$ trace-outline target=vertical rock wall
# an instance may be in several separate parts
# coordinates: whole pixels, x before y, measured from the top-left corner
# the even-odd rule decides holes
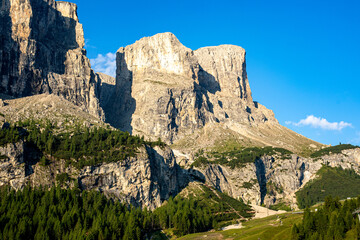
[[[0,15],[1,20],[0,31],[0,92],[15,97],[21,97],[44,93],[51,93],[59,95],[81,107],[86,111],[101,118],[103,114],[99,106],[98,93],[98,84],[92,70],[84,48],[84,37],[82,25],[78,21],[76,4],[66,2],[57,2],[53,0],[1,0]]]
[[[248,124],[269,121],[277,123],[271,110],[257,108],[258,104],[253,102],[246,72],[245,55],[245,50],[240,47],[227,45],[205,48],[194,51],[182,45],[172,33],[163,33],[150,37],[146,37],[125,48],[120,48],[117,53],[117,69],[116,92],[110,105],[105,109],[107,121],[115,126],[132,133],[144,135],[154,139],[160,137],[169,143],[173,142],[204,127],[207,123],[221,123],[232,121]]]

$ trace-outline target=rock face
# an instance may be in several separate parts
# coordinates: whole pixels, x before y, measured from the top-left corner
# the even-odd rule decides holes
[[[248,138],[254,139],[259,145],[276,145],[287,144],[294,139],[304,142],[305,138],[292,132],[278,124],[272,111],[253,101],[246,71],[245,50],[241,47],[229,45],[201,48],[195,51],[185,47],[172,33],[163,33],[150,37],[145,37],[129,46],[120,48],[117,53],[117,71],[115,92],[105,107],[106,120],[114,126],[134,134],[144,135],[152,139],[160,138],[168,143],[173,143],[199,131],[210,124],[213,128],[230,129]],[[276,143],[273,135],[280,135],[284,136]],[[259,127],[265,129],[260,135]],[[263,136],[269,137],[266,141]]]
[[[15,189],[19,189],[25,183],[26,170],[24,158],[24,142],[19,142],[14,144],[9,144],[5,146],[0,147],[0,185],[8,184]]]
[[[116,82],[115,78],[110,76],[103,73],[96,73],[96,81],[100,86],[99,91],[100,89],[99,99],[100,103],[100,107],[104,108],[105,107],[109,105],[109,101],[111,100],[113,95],[115,92],[115,86]]]
[[[117,53],[117,72],[116,89],[118,98],[117,105],[111,109],[121,109],[108,120],[122,129],[136,133],[144,133],[149,136],[160,137],[171,143],[185,135],[189,134],[211,122],[223,122],[229,119],[244,122],[276,121],[271,111],[259,111],[257,106],[252,100],[251,94],[245,68],[245,51],[239,47],[226,45],[217,47],[205,48],[194,51],[183,46],[172,33],[164,33],[141,39],[132,45],[119,49]]]
[[[119,162],[107,164],[97,167],[88,167],[82,170],[78,177],[80,185],[84,189],[94,189],[99,190],[110,196],[114,196],[136,206],[145,206],[151,209],[158,207],[171,196],[176,195],[187,183],[187,177],[176,163],[174,156],[170,149],[162,149],[157,147],[153,149],[147,147],[140,150],[136,158],[131,158],[123,162]]]
[[[352,169],[359,173],[360,171],[360,148],[345,150],[340,154],[333,154],[324,156],[318,159],[300,157],[294,153],[289,159],[284,159],[277,156],[264,156],[256,160],[255,163],[249,164],[241,168],[232,169],[226,166],[222,166],[215,164],[210,164],[200,169],[198,173],[202,173],[206,177],[206,182],[221,191],[226,193],[235,198],[242,198],[245,202],[249,202],[256,205],[264,204],[268,206],[282,202],[288,204],[293,208],[297,208],[295,193],[310,180],[316,177],[316,173],[325,163],[332,167],[341,167],[344,169]]]
[[[42,166],[33,159],[29,157],[25,158],[24,155],[30,156],[35,154],[32,149],[23,150],[27,147],[22,142],[14,144],[10,144],[0,147],[0,155],[2,156],[0,162],[0,185],[9,184],[16,189],[20,189],[29,183],[33,186],[46,186],[50,187],[56,184],[64,184],[68,187],[74,186],[75,181],[79,185],[81,189],[88,190],[94,189],[102,192],[108,196],[116,198],[136,206],[148,207],[150,210],[158,207],[171,196],[175,195],[185,187],[189,180],[186,172],[177,165],[171,149],[167,148],[162,149],[158,147],[153,148],[145,147],[139,149],[136,157],[132,157],[122,161],[84,168],[80,170],[67,166],[64,161],[55,161],[46,167]],[[64,183],[59,183],[56,179],[56,175],[68,173],[69,180]]]
[[[72,3],[49,0],[1,0],[0,23],[0,92],[15,97],[21,97],[44,93],[52,93],[61,96],[74,103],[93,115],[101,118],[103,114],[97,96],[98,87],[95,76],[91,69],[89,60],[84,49],[84,38],[82,26],[78,21],[76,5]]]

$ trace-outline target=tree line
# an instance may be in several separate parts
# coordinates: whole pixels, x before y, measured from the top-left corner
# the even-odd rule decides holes
[[[308,182],[303,188],[296,192],[296,196],[299,207],[302,208],[309,207],[317,203],[325,201],[326,196],[332,195],[333,196],[337,196],[342,199],[349,197],[357,197],[360,193],[360,176],[352,169],[342,169],[341,167],[337,167],[333,168],[325,165],[317,172],[318,177]]]
[[[145,137],[133,136],[126,132],[102,128],[95,128],[91,129],[77,126],[72,132],[56,133],[56,126],[50,122],[44,124],[31,120],[27,120],[23,122],[19,122],[14,125],[10,125],[0,130],[0,146],[9,143],[13,143],[23,139],[27,144],[31,145],[43,153],[42,162],[46,166],[49,162],[49,158],[65,159],[68,165],[71,164],[80,169],[85,166],[90,166],[105,162],[114,162],[126,159],[126,158],[135,156],[138,148],[146,145],[151,147],[158,146],[166,146],[160,139],[154,142],[144,140]]]
[[[85,191],[81,192],[77,189],[67,190],[58,187],[47,190],[40,188],[25,187],[24,190],[15,192],[8,187],[2,187],[0,194],[1,201],[0,210],[0,238],[3,239],[141,239],[153,228],[152,224],[154,221],[150,211],[142,210],[138,208],[128,207],[120,203],[107,199],[103,194],[93,191]]]
[[[227,218],[218,213],[218,209],[203,201],[191,197],[187,199],[181,197],[171,198],[161,207],[152,212],[146,209],[136,208],[130,205],[121,204],[119,201],[108,198],[96,191],[81,191],[77,188],[69,189],[63,189],[58,186],[50,189],[26,187],[22,190],[16,191],[7,186],[1,186],[0,191],[0,239],[101,239],[119,239],[134,240],[149,238],[155,231],[171,228],[178,237],[186,234],[210,230]],[[244,204],[239,202],[244,211],[251,209]]]
[[[338,198],[333,198],[329,196],[326,197],[324,205],[312,211],[308,208],[305,209],[303,219],[301,223],[293,225],[291,236],[292,240],[300,240],[304,239],[319,240],[328,240],[333,239],[337,240],[346,239],[360,239],[360,225],[358,215],[354,213],[360,206],[360,198],[346,200],[342,204]]]

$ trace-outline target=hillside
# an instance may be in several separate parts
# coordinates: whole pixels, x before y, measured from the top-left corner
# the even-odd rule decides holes
[[[360,176],[353,170],[339,168],[332,168],[327,166],[323,166],[316,174],[316,178],[307,183],[304,187],[297,191],[296,195],[299,206],[301,208],[309,207],[317,203],[324,201],[327,196],[339,197],[341,199],[345,199],[349,197],[355,197],[360,195]]]
[[[163,206],[152,211],[125,205],[107,198],[102,194],[96,191],[82,191],[76,186],[71,189],[51,188],[47,190],[40,188],[32,188],[28,186],[18,192],[12,191],[7,187],[0,187],[0,237],[6,239],[34,239],[41,238],[62,239],[66,238],[79,239],[88,239],[89,236],[95,239],[143,239],[151,236],[160,230],[167,232],[171,231],[174,236],[180,236],[190,233],[209,230],[227,220],[238,219],[240,213],[242,222],[252,216],[251,209],[245,204],[201,185],[202,194],[188,198],[178,196],[174,199],[170,198]]]
[[[242,224],[242,228],[238,229],[233,229],[221,231],[201,233],[191,234],[178,239],[185,240],[199,240],[204,238],[213,240],[222,239],[247,240],[256,240],[260,239],[269,240],[274,240],[291,239],[291,233],[292,227],[294,223],[300,223],[302,218],[302,214],[295,214],[288,213],[280,215],[272,216],[261,219],[254,219],[249,221]]]
[[[91,129],[75,122],[73,128],[65,129],[49,122],[39,122],[32,120],[26,120],[12,124],[5,123],[0,131],[0,186],[8,185],[17,190],[21,190],[28,185],[35,187],[45,187],[60,186],[66,188],[77,186],[82,190],[97,190],[108,196],[133,205],[153,209],[159,206],[172,195],[176,195],[188,182],[188,176],[177,164],[171,150],[162,141],[154,142],[146,141],[142,138],[121,131],[95,127]]]
[[[4,122],[5,121],[13,123],[20,121],[29,120],[43,121],[45,122],[49,121],[57,124],[59,128],[72,129],[77,125],[92,127],[94,126],[107,128],[108,125],[96,117],[83,111],[82,108],[63,98],[53,94],[42,94],[21,98],[15,98],[5,95],[0,95],[2,99],[3,105],[0,105],[0,121]]]

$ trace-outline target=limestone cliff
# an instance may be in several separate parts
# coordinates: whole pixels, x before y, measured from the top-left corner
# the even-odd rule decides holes
[[[73,187],[75,183],[83,190],[89,190],[93,189],[102,192],[106,195],[137,206],[147,207],[153,209],[159,206],[172,195],[174,196],[184,188],[188,182],[188,178],[185,171],[177,165],[171,149],[155,147],[156,148],[144,147],[139,149],[136,157],[131,157],[123,161],[88,167],[79,170],[70,166],[66,166],[65,161],[58,160],[53,162],[47,166],[42,166],[37,162],[38,156],[36,150],[28,146],[23,142],[13,143],[0,147],[0,186],[6,184],[11,186],[15,189],[21,189],[27,184],[34,186],[45,186],[49,187],[60,184],[64,187]],[[63,183],[56,180],[58,174],[68,174],[69,179]]]
[[[97,82],[100,86],[99,90],[100,90],[99,98],[100,106],[102,108],[108,105],[111,98],[115,91],[115,78],[110,76],[103,73],[96,73],[96,80]]]
[[[103,114],[98,101],[98,88],[95,76],[92,70],[84,48],[84,38],[82,25],[78,21],[76,4],[51,0],[1,0],[0,10],[0,92],[15,97],[20,97],[43,93],[51,93],[61,96],[74,103],[93,115],[101,118]]]
[[[278,156],[264,156],[258,159],[253,163],[246,164],[246,166],[239,168],[231,168],[225,165],[211,164],[202,167],[198,169],[197,174],[204,174],[206,183],[224,192],[235,198],[242,198],[245,202],[249,202],[256,205],[264,204],[267,206],[283,202],[289,205],[293,208],[297,208],[295,193],[301,188],[310,180],[316,177],[317,171],[324,165],[328,164],[332,167],[341,167],[344,169],[354,169],[359,175],[360,171],[360,148],[343,150],[342,153],[326,155],[316,159],[301,157],[293,153],[290,158],[285,158]]]
[[[117,67],[116,86],[111,100],[104,108],[106,116],[106,120],[114,126],[132,133],[143,135],[153,139],[160,137],[168,143],[191,142],[198,148],[199,144],[215,145],[215,139],[224,140],[219,136],[226,130],[232,131],[235,139],[248,139],[248,145],[255,145],[260,146],[269,145],[285,147],[293,151],[302,149],[304,144],[307,149],[312,143],[315,148],[320,145],[299,135],[280,125],[274,116],[273,112],[258,103],[253,101],[246,70],[245,50],[241,47],[229,45],[223,45],[215,47],[206,47],[193,51],[181,44],[177,38],[171,33],[162,33],[151,37],[145,37],[129,46],[120,48],[117,53]],[[205,139],[210,134],[204,134],[200,132],[207,128],[214,133],[219,132],[217,136]],[[194,149],[187,149],[188,153]]]
[[[27,171],[26,166],[24,159],[24,142],[19,142],[17,143],[12,143],[5,146],[0,147],[0,186],[5,184],[9,185],[15,189],[20,189],[25,183],[25,179]]]

